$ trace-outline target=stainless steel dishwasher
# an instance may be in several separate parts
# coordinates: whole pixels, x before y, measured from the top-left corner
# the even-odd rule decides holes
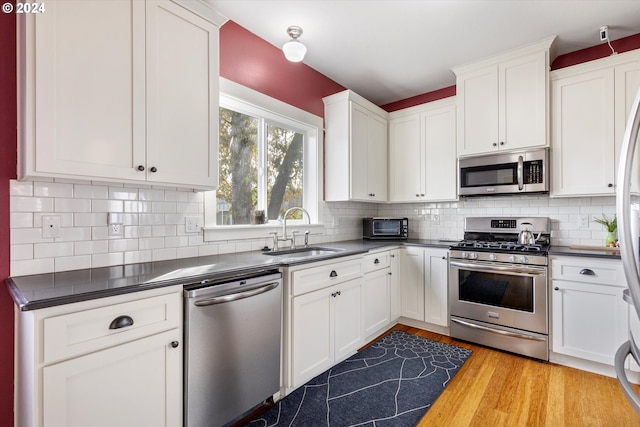
[[[280,391],[281,375],[282,300],[282,275],[276,270],[266,271],[185,285],[185,297],[184,418],[186,427],[215,427],[227,424]]]

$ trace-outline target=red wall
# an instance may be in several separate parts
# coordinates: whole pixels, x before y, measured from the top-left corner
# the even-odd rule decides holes
[[[1,60],[0,73],[0,283],[4,283],[10,272],[9,195],[9,180],[16,177],[16,143],[17,139],[16,126],[17,121],[16,112],[16,36],[15,15],[1,13],[0,18],[0,56]],[[5,286],[0,286],[0,426],[13,426],[13,302]]]
[[[322,98],[341,91],[345,88],[303,63],[292,63],[285,59],[281,49],[269,43],[232,21],[229,21],[222,26],[220,33],[220,75],[223,77],[321,117],[325,116]]]

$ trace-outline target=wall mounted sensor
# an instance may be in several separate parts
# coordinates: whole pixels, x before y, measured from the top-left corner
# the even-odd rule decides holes
[[[608,36],[608,26],[601,26],[600,29],[599,36],[600,34],[600,41],[606,41],[609,39]]]

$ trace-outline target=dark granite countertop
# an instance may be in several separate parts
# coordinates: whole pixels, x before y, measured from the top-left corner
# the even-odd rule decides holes
[[[216,279],[235,274],[250,273],[292,265],[303,264],[352,255],[403,245],[416,245],[430,247],[447,248],[453,241],[427,240],[412,239],[399,241],[377,241],[359,240],[335,242],[316,245],[341,249],[340,252],[292,261],[281,256],[267,256],[258,251],[143,263],[24,276],[10,277],[6,281],[15,303],[23,311],[32,310],[100,298],[181,284],[186,285],[208,279]]]
[[[575,249],[568,246],[551,246],[549,250],[549,255],[575,256],[578,257],[589,257],[605,259],[621,259],[620,252],[618,251],[590,249]]]

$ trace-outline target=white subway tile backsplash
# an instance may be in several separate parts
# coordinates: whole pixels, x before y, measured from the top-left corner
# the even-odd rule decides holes
[[[115,253],[93,254],[91,256],[91,267],[96,268],[116,265],[120,265],[124,263],[124,254],[121,252],[113,252]]]
[[[20,196],[10,196],[10,212],[54,212],[54,199],[50,198]]]
[[[105,186],[76,184],[74,187],[74,198],[97,199],[105,199],[109,198],[109,187]]]
[[[55,258],[54,268],[56,272],[61,271],[66,271],[71,270],[91,268],[92,265],[91,260],[91,255],[84,255],[80,256],[60,256]]]
[[[65,242],[63,243],[40,243],[34,244],[34,258],[53,258],[60,257],[69,256],[73,255],[73,242]]]
[[[34,214],[29,212],[14,212],[10,214],[10,228],[30,228],[34,226]]]
[[[11,260],[30,260],[34,258],[33,248],[33,244],[10,244],[10,256]]]
[[[91,212],[92,201],[88,199],[57,198],[53,199],[49,199],[55,201],[55,212]]]
[[[145,185],[122,185],[95,181],[90,183],[73,180],[43,179],[36,181],[10,181],[11,247],[11,275],[22,275],[198,256],[205,256],[254,250],[271,245],[270,238],[209,243],[204,241],[202,233],[185,233],[185,216],[199,215],[204,223],[204,193],[179,190],[175,188]],[[550,198],[543,196],[473,198],[450,202],[387,204],[375,204],[359,202],[321,202],[319,213],[324,225],[324,233],[310,236],[313,244],[361,238],[361,218],[367,216],[410,217],[410,237],[424,239],[462,239],[465,216],[489,215],[506,216],[549,216],[552,221],[552,243],[561,245],[584,244],[601,245],[607,232],[592,219],[605,213],[610,216],[616,211],[614,197]],[[42,238],[42,215],[57,215],[61,216],[62,234],[59,238]],[[124,212],[124,236],[108,236],[107,212]],[[581,215],[589,215],[588,227],[579,227]],[[433,225],[431,215],[440,215],[440,225]]]
[[[109,252],[109,240],[92,240],[90,241],[82,241],[74,243],[74,255],[88,255],[96,253],[105,253]]]
[[[33,189],[33,195],[37,197],[56,197],[69,198],[73,197],[73,184],[52,182],[35,182]]]

